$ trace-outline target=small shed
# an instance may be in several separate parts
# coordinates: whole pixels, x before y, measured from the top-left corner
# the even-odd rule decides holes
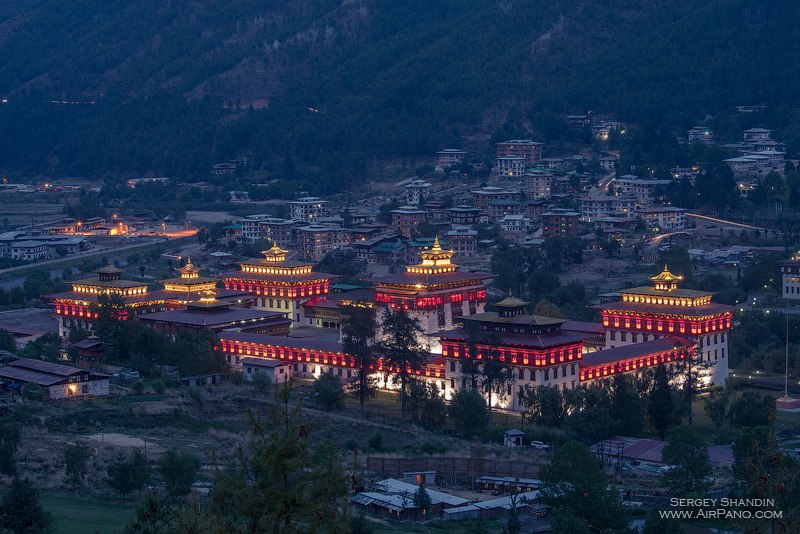
[[[77,350],[76,361],[79,368],[86,369],[92,368],[98,366],[102,357],[105,352],[105,345],[95,336],[91,336],[81,341],[71,344]]]
[[[436,471],[412,471],[412,472],[403,472],[403,482],[414,484],[421,486],[434,485],[436,482]]]
[[[518,429],[510,429],[504,432],[504,446],[511,448],[519,447],[523,446],[525,436],[524,432]]]
[[[221,383],[221,373],[209,373],[211,374],[189,376],[180,378],[180,385],[185,386],[191,386],[214,385]]]
[[[267,377],[275,384],[281,384],[286,382],[291,378],[292,372],[292,364],[281,360],[264,358],[246,357],[240,360],[244,380],[253,381],[256,376],[263,375]]]

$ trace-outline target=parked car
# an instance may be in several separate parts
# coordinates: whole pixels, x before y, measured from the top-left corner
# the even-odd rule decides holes
[[[540,441],[533,440],[530,445],[533,449],[537,450],[546,451],[550,449],[550,446]]]

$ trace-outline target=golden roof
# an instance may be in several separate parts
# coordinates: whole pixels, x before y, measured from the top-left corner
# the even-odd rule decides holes
[[[192,262],[190,257],[187,257],[187,262],[184,266],[176,269],[182,273],[192,273],[199,272],[200,268],[195,266]]]
[[[657,275],[650,278],[651,281],[656,282],[675,282],[679,281],[683,279],[683,277],[674,274],[670,272],[666,264],[663,271]]]
[[[494,304],[495,307],[502,308],[515,308],[527,306],[530,303],[513,296],[510,291],[509,294],[502,300]]]
[[[422,260],[420,264],[406,267],[406,272],[416,274],[434,274],[451,273],[457,271],[457,266],[450,261],[454,254],[454,250],[443,250],[440,244],[437,235],[433,246],[430,250],[419,252]]]
[[[262,254],[264,254],[265,258],[268,262],[274,262],[276,263],[285,261],[288,251],[280,248],[275,241],[273,242],[273,246],[269,249],[265,251],[261,251]]]

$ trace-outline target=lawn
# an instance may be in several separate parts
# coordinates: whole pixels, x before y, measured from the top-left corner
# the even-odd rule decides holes
[[[124,503],[111,499],[99,501],[85,499],[63,495],[43,495],[40,501],[45,510],[52,514],[54,521],[54,534],[104,534],[121,533],[134,516],[135,507],[133,503]]]

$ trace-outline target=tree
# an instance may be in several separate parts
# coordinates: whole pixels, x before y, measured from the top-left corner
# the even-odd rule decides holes
[[[445,421],[447,408],[444,400],[437,386],[421,380],[412,379],[409,383],[408,408],[411,419],[427,429],[439,429],[444,425]]]
[[[170,449],[163,455],[159,461],[159,471],[163,478],[167,493],[172,498],[188,494],[195,479],[196,473],[199,466],[199,461],[195,456],[188,453],[180,452],[174,449]]]
[[[13,353],[15,353],[17,349],[15,341],[13,335],[9,331],[4,329],[0,329],[0,350],[4,350]]]
[[[175,521],[175,514],[166,501],[159,499],[153,491],[148,491],[143,500],[137,505],[136,516],[131,525],[127,528],[126,532],[130,534],[163,534],[171,531],[171,528]]]
[[[411,317],[404,309],[400,308],[394,311],[388,309],[384,314],[382,326],[384,338],[379,350],[384,354],[387,361],[400,377],[401,381],[401,409],[402,417],[406,418],[407,408],[408,379],[411,373],[422,368],[424,361],[424,349],[420,343],[419,338],[423,332],[418,320]]]
[[[785,510],[783,519],[772,525],[776,532],[797,532],[800,507],[800,489],[796,483],[800,476],[800,464],[780,450],[774,435],[774,418],[771,422],[772,428],[763,427],[747,428],[742,430],[735,440],[733,446],[734,459],[733,472],[736,478],[746,484],[743,494],[760,498],[775,499],[775,509]],[[752,532],[759,531],[753,527]]]
[[[0,530],[16,534],[46,534],[52,531],[53,517],[44,510],[39,502],[39,494],[37,490],[29,480],[15,477],[11,482],[10,487],[0,502]]]
[[[754,391],[746,391],[731,403],[728,415],[731,427],[744,427],[749,428],[769,425],[770,418],[775,408],[775,403],[773,398],[767,394],[760,394]]]
[[[482,395],[475,389],[460,388],[453,396],[450,402],[449,411],[449,416],[453,421],[456,428],[462,435],[469,437],[482,434],[485,430],[487,426],[488,418],[486,407],[486,403]]]
[[[111,461],[107,467],[106,475],[106,481],[110,487],[119,493],[120,497],[123,497],[128,493],[134,489],[133,484],[133,473],[127,458],[120,456],[115,460]]]
[[[550,462],[540,470],[540,477],[544,484],[540,492],[539,500],[554,507],[554,514],[562,514],[571,515],[588,523],[591,532],[627,532],[627,515],[616,491],[609,489],[605,475],[597,458],[584,444],[569,440],[554,454]]]
[[[642,534],[685,534],[686,532],[679,520],[662,517],[658,510],[652,510],[647,516],[646,520],[643,527]]]
[[[123,497],[131,491],[136,490],[140,492],[149,479],[149,467],[143,453],[139,450],[135,449],[130,457],[120,456],[109,464],[107,468],[107,483]]]
[[[358,374],[353,393],[358,397],[360,408],[363,414],[365,407],[365,400],[375,394],[375,387],[372,375],[373,368],[376,362],[375,353],[375,338],[377,334],[377,325],[374,308],[355,304],[342,307],[342,351],[354,358]]]
[[[564,392],[565,408],[569,415],[566,421],[566,426],[578,436],[587,441],[598,441],[619,432],[619,422],[613,415],[613,400],[611,391],[606,380]]]
[[[421,510],[424,516],[432,509],[433,505],[432,500],[424,485],[420,485],[413,495],[413,505]]]
[[[691,427],[682,425],[675,428],[670,432],[665,446],[662,452],[662,460],[671,467],[664,476],[671,495],[680,496],[704,494],[710,487],[709,478],[711,471],[707,442]]]
[[[15,455],[21,436],[20,428],[18,424],[12,422],[0,423],[0,474],[12,476],[16,473],[16,464]]]
[[[345,404],[345,394],[341,379],[331,372],[322,372],[312,385],[314,404],[327,411],[343,409]]]
[[[283,401],[270,409],[267,419],[263,419],[252,412],[247,412],[252,435],[247,444],[239,449],[236,455],[236,464],[216,477],[208,513],[210,522],[220,526],[220,532],[239,534],[258,532],[344,532],[348,523],[348,517],[344,512],[348,499],[347,480],[335,447],[327,440],[313,446],[310,438],[311,430],[303,421],[300,408],[290,408],[287,395]]]
[[[712,422],[713,423],[718,434],[720,433],[725,422],[727,413],[729,400],[727,395],[721,394],[715,394],[706,398],[704,402],[704,411]]]
[[[584,518],[574,515],[569,508],[558,508],[551,515],[551,532],[561,532],[573,534],[593,534],[595,531],[591,529],[589,522]]]
[[[65,474],[65,482],[71,485],[74,489],[81,484],[86,475],[89,452],[85,445],[77,443],[68,445],[64,452]]]
[[[266,397],[274,388],[275,384],[273,380],[265,373],[255,373],[250,380],[250,381],[257,393],[260,393]]]
[[[612,417],[618,421],[621,432],[625,435],[635,435],[642,429],[645,417],[645,408],[641,398],[636,392],[633,386],[631,378],[626,375],[616,375],[611,383],[612,391],[612,406],[611,413]]]
[[[561,390],[555,387],[549,386],[535,386],[525,385],[522,390],[521,402],[525,408],[524,416],[534,424],[550,428],[560,428],[561,425],[566,415],[566,407]]]
[[[673,397],[673,391],[670,385],[668,373],[666,368],[663,364],[656,367],[653,378],[653,385],[648,399],[647,412],[651,422],[659,434],[660,439],[664,440],[669,429],[674,424],[676,417],[676,409]]]
[[[482,377],[481,384],[488,397],[487,407],[488,411],[488,424],[491,428],[493,416],[493,398],[496,393],[500,399],[504,398],[505,394],[506,385],[513,380],[513,370],[508,364],[499,360],[499,352],[490,347],[497,345],[487,345],[484,355],[484,359],[481,368]]]
[[[536,305],[534,309],[534,315],[555,318],[563,318],[563,314],[559,307],[555,304],[547,300],[544,299],[539,301]]]

